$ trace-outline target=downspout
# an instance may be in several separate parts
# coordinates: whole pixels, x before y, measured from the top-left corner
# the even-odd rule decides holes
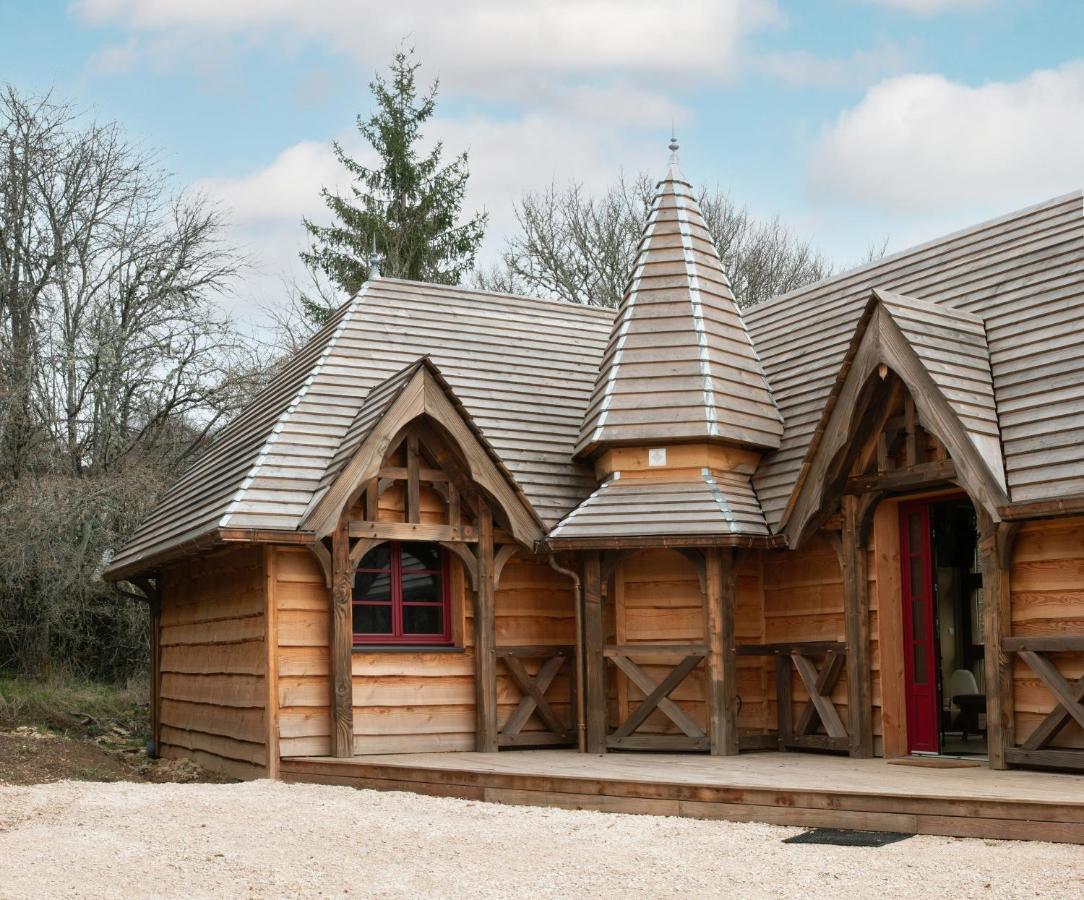
[[[586,750],[583,641],[582,637],[583,603],[581,580],[579,576],[574,570],[562,567],[557,562],[555,556],[551,551],[548,555],[549,565],[557,572],[566,576],[573,581],[575,617],[575,662],[577,750],[582,753]]]

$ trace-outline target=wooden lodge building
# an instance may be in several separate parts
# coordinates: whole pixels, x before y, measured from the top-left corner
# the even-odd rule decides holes
[[[740,311],[676,154],[659,187],[619,311],[376,277],[350,299],[169,492],[104,574],[141,588],[153,610],[153,742],[164,757],[186,756],[228,775],[317,780],[506,800],[957,834],[1035,836],[1084,842],[1084,779],[1000,769],[1084,769],[1084,223],[1080,193],[1045,202]],[[765,760],[798,781],[784,785],[748,774]],[[815,791],[793,767],[820,772]]]

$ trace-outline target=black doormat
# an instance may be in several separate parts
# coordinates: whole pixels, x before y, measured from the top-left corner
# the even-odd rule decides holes
[[[863,831],[829,828],[815,828],[800,834],[783,840],[783,843],[794,844],[822,844],[853,847],[880,847],[907,839],[914,835],[902,833],[873,831]]]

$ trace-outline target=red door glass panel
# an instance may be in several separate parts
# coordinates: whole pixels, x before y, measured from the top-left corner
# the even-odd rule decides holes
[[[901,504],[900,511],[904,656],[908,751],[939,752],[939,694],[936,674],[937,648],[935,641],[935,616],[931,535],[928,503]]]

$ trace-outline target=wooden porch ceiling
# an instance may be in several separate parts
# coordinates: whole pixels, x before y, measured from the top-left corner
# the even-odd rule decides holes
[[[600,756],[563,750],[534,750],[496,753],[428,753],[356,757],[352,759],[283,758],[280,775],[286,781],[323,783],[515,804],[762,822],[786,825],[834,827],[957,836],[1084,843],[1084,776],[1018,771],[993,771],[985,767],[940,769],[890,765],[882,759],[856,759],[797,753],[753,753],[724,757],[647,753],[612,753]]]

